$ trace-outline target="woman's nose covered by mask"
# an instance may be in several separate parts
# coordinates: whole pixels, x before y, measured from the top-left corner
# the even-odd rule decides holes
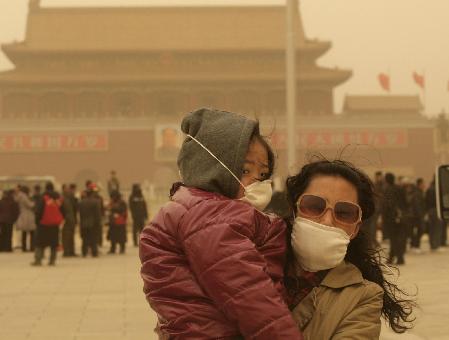
[[[213,154],[210,150],[194,137],[190,135],[186,135],[189,137],[202,147],[206,151],[214,158],[231,174],[244,189],[244,195],[241,200],[249,203],[254,206],[257,210],[263,211],[269,203],[271,199],[272,195],[272,180],[257,181],[245,187],[242,182],[238,178],[226,165]]]

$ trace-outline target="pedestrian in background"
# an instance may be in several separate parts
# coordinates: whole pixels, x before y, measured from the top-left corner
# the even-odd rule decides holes
[[[365,221],[362,226],[362,230],[367,234],[369,240],[376,246],[378,245],[377,238],[377,227],[379,223],[381,211],[381,207],[384,190],[384,182],[383,175],[381,171],[378,171],[375,173],[374,184],[375,210],[370,218]],[[387,234],[383,235],[384,239],[387,238]]]
[[[19,215],[18,219],[16,223],[16,228],[21,234],[21,248],[23,252],[30,251],[34,251],[34,242],[36,226],[35,209],[35,204],[33,200],[29,197],[30,192],[29,187],[25,186],[20,186],[18,191],[15,197],[15,199],[19,206]],[[27,247],[27,237],[29,240],[29,247]]]
[[[89,180],[86,183],[86,189],[83,193],[82,197],[84,197],[88,191],[92,191],[93,193],[93,197],[98,200],[100,206],[101,212],[101,223],[96,226],[97,229],[94,234],[97,240],[97,244],[100,248],[103,244],[103,220],[105,216],[105,211],[106,211],[103,197],[101,196],[99,186],[95,183]]]
[[[78,255],[75,252],[75,240],[74,240],[77,221],[78,207],[78,200],[75,195],[77,185],[73,184],[68,185],[63,185],[63,202],[62,209],[64,216],[64,223],[62,231],[62,235],[63,257],[74,257]]]
[[[109,204],[109,235],[111,246],[109,253],[115,255],[117,243],[120,247],[120,253],[123,254],[125,253],[125,246],[127,235],[126,236],[127,214],[127,207],[126,203],[122,198],[121,194],[117,191],[112,191],[111,196],[111,201]]]
[[[426,213],[425,188],[424,180],[422,178],[418,178],[416,182],[416,186],[414,188],[412,203],[412,209],[413,215],[412,222],[411,251],[418,254],[422,252],[421,247],[421,239],[424,232],[424,221]]]
[[[434,177],[426,192],[426,203],[428,218],[428,228],[431,251],[437,251],[440,247],[442,243],[442,239],[444,222],[439,218],[437,214],[436,196],[435,181]]]
[[[138,240],[140,233],[144,227],[147,219],[148,219],[148,211],[147,204],[143,196],[142,191],[139,184],[133,184],[132,188],[132,192],[129,198],[129,207],[133,221],[133,227],[132,234],[134,247],[138,245]]]
[[[36,212],[39,223],[37,227],[37,237],[35,251],[35,260],[32,265],[37,266],[41,266],[45,248],[49,247],[50,251],[49,266],[55,266],[57,254],[57,249],[59,241],[59,228],[64,219],[61,209],[62,209],[63,200],[58,192],[54,191],[54,186],[51,182],[47,182],[45,187],[45,191],[41,199],[36,206]]]
[[[0,200],[0,252],[12,252],[12,242],[13,226],[19,216],[19,206],[14,198],[14,190],[8,190],[4,191]]]
[[[92,189],[88,189],[85,193],[79,204],[80,222],[80,227],[82,242],[82,254],[85,258],[90,248],[91,254],[94,258],[98,256],[98,240],[97,233],[99,229],[99,226],[102,222],[101,208],[99,200],[95,197],[95,193]]]
[[[402,205],[401,223],[405,225],[406,231],[406,239],[409,240],[411,245],[414,230],[414,226],[416,222],[415,218],[416,218],[414,199],[415,201],[415,186],[409,177],[404,177],[402,183],[402,187],[400,188],[403,202]]]
[[[391,173],[387,173],[385,176],[385,187],[383,204],[382,209],[382,214],[383,226],[388,232],[390,243],[390,250],[388,260],[387,262],[390,264],[397,260],[396,264],[401,265],[405,264],[404,256],[406,248],[407,233],[407,229],[402,219],[404,202],[404,198],[403,191],[395,183],[395,176]]]

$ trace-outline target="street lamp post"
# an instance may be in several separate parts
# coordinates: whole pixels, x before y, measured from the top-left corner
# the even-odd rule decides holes
[[[296,49],[295,45],[296,39],[294,25],[295,11],[298,9],[297,4],[297,0],[287,0],[286,11],[286,101],[287,115],[286,119],[287,133],[287,169],[290,174],[294,171],[294,167],[296,163],[296,123],[295,119],[296,113]]]

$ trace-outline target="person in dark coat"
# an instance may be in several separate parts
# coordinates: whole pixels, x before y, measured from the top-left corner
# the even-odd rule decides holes
[[[139,184],[133,184],[132,192],[129,198],[129,207],[133,221],[133,242],[134,246],[138,246],[138,237],[145,225],[145,223],[148,218],[148,211],[146,202],[143,196],[142,191]]]
[[[412,227],[411,244],[411,250],[416,253],[421,253],[421,247],[420,249],[421,242],[421,238],[424,232],[424,220],[426,213],[425,191],[424,188],[424,181],[422,178],[418,178],[416,182],[416,186],[414,187],[412,203],[413,223]]]
[[[406,248],[407,234],[407,228],[402,219],[403,215],[403,209],[405,205],[405,200],[403,191],[395,183],[395,176],[391,173],[387,173],[385,176],[386,185],[385,186],[382,213],[383,226],[389,231],[390,249],[389,257],[387,262],[392,264],[395,259],[397,259],[396,264],[400,265],[405,264],[404,256]]]
[[[428,229],[430,245],[432,251],[438,250],[442,243],[442,238],[444,222],[438,217],[437,211],[436,196],[435,179],[433,179],[428,188],[426,192],[425,201],[426,199],[426,205],[428,216]]]
[[[54,266],[56,262],[57,250],[59,239],[59,227],[64,219],[61,209],[62,209],[63,200],[59,193],[55,191],[53,183],[47,182],[45,187],[45,191],[40,201],[38,201],[36,208],[36,214],[39,222],[37,226],[37,237],[35,251],[35,261],[30,264],[36,266],[40,266],[44,255],[45,248],[49,246],[51,251],[48,265]]]
[[[89,248],[93,257],[98,257],[98,242],[97,233],[100,225],[102,221],[101,208],[99,200],[95,196],[94,190],[87,190],[84,197],[81,200],[79,204],[80,222],[80,227],[82,242],[82,253],[83,257],[87,256]]]
[[[111,191],[111,201],[109,205],[109,235],[111,246],[109,253],[111,254],[115,254],[117,244],[119,244],[121,254],[125,253],[126,234],[127,218],[127,204],[122,198],[121,194],[117,191]]]
[[[82,197],[83,197],[87,195],[87,191],[90,191],[89,190],[93,192],[93,196],[98,200],[101,208],[101,223],[96,227],[98,228],[95,232],[96,237],[98,246],[101,247],[103,244],[103,219],[105,215],[105,207],[103,198],[100,194],[98,185],[90,180],[86,180],[86,188],[84,192],[83,190]]]
[[[379,222],[379,218],[381,213],[381,209],[384,187],[384,182],[383,175],[381,171],[376,171],[374,179],[374,183],[375,205],[376,208],[372,216],[368,219],[362,224],[362,229],[367,235],[370,241],[376,246],[378,245],[377,238],[376,239],[377,233],[377,226]],[[388,238],[388,231],[384,229],[383,237],[384,239]]]
[[[77,222],[78,206],[78,199],[75,197],[76,187],[75,183],[68,186],[66,185],[63,186],[63,201],[62,210],[64,214],[64,223],[62,231],[62,244],[64,252],[63,255],[65,257],[72,257],[77,256],[75,252],[75,243],[74,239],[76,226]]]
[[[401,186],[403,201],[403,206],[402,211],[401,222],[405,225],[406,229],[407,240],[410,239],[410,244],[412,239],[414,228],[415,222],[416,224],[415,217],[415,213],[414,209],[415,209],[414,203],[416,187],[408,177],[404,177],[402,181],[402,186]]]
[[[8,190],[3,192],[2,198],[0,200],[0,252],[12,252],[12,239],[13,225],[17,220],[19,216],[19,207],[18,203],[14,199],[14,190]]]

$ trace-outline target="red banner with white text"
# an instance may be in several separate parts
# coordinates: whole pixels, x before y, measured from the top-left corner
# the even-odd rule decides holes
[[[33,152],[84,152],[107,151],[109,147],[108,132],[22,132],[6,133],[0,132],[0,153]]]
[[[350,144],[370,145],[379,148],[404,148],[408,147],[408,132],[404,129],[342,129],[308,129],[299,131],[296,137],[296,147],[305,149],[314,148],[338,148]],[[287,139],[286,132],[282,131],[276,131],[271,136],[271,144],[277,149],[285,149]]]

